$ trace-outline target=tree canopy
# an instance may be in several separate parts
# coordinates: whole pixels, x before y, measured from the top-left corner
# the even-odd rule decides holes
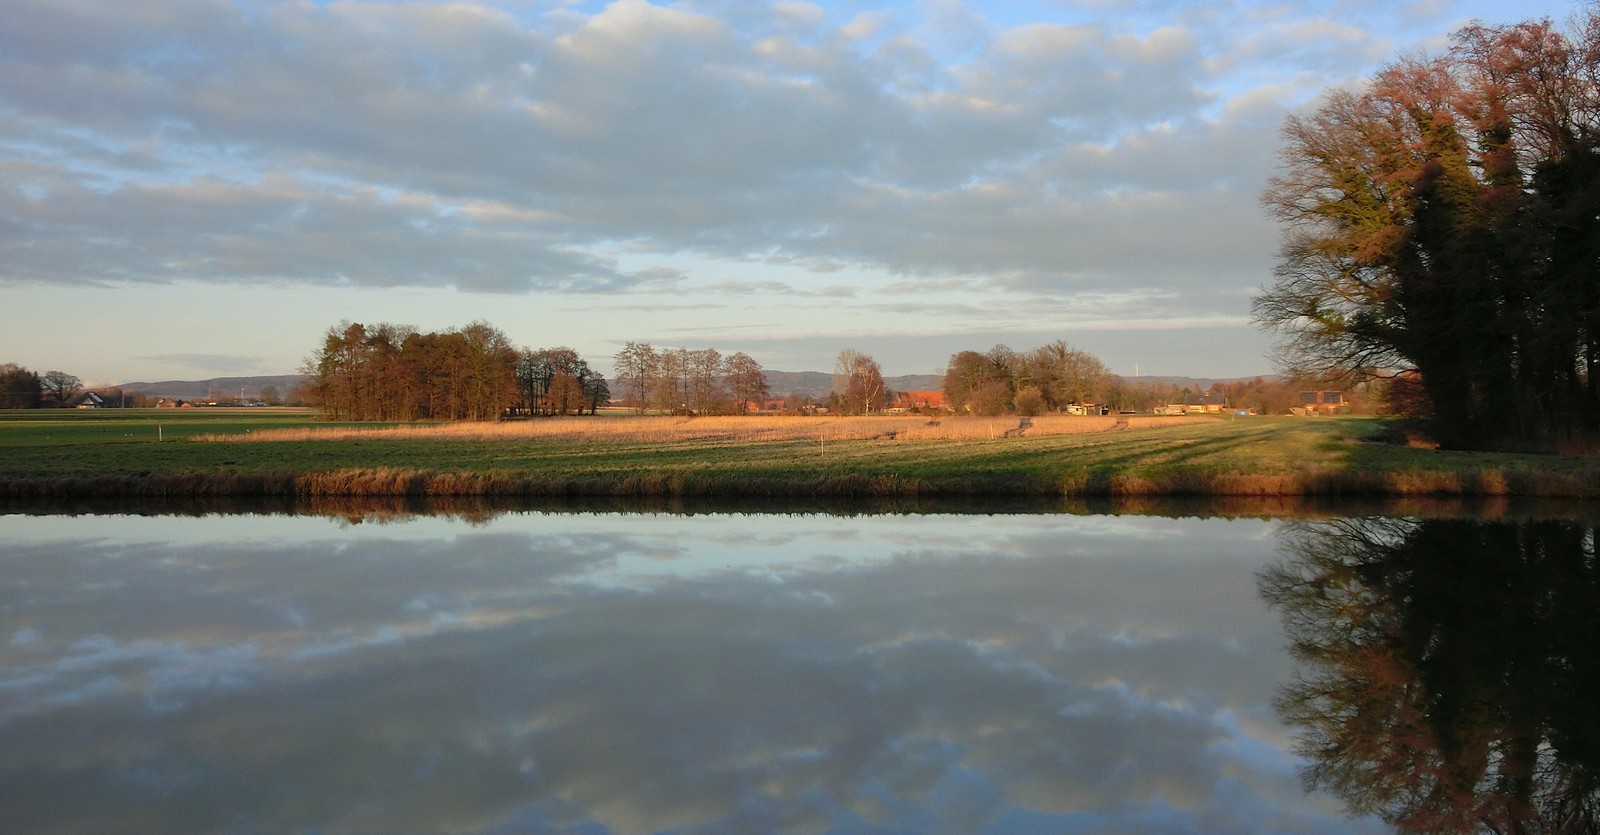
[[[1600,13],[1592,8],[1569,35],[1543,20],[1502,27],[1471,26],[1455,33],[1453,49],[1442,55],[1398,61],[1381,71],[1361,91],[1330,91],[1316,111],[1286,121],[1281,171],[1262,196],[1265,204],[1287,227],[1275,283],[1253,302],[1257,321],[1288,336],[1281,355],[1287,373],[1364,377],[1410,374],[1419,380],[1434,434],[1443,445],[1457,449],[1541,444],[1600,431],[1600,80]]]
[[[943,385],[947,403],[954,409],[981,415],[998,415],[1016,406],[1020,412],[1031,413],[1060,410],[1070,405],[1094,402],[1110,396],[1113,377],[1103,363],[1091,355],[1058,340],[1047,345],[1022,353],[998,344],[985,353],[962,351],[952,356],[948,363]]]
[[[381,323],[369,326],[344,321],[326,332],[321,349],[308,359],[303,370],[310,377],[309,392],[326,417],[343,420],[412,420],[417,419],[492,420],[521,402],[516,373],[519,353],[501,331],[480,321],[451,331],[422,333],[409,326]]]
[[[9,409],[30,409],[39,406],[43,395],[43,384],[38,374],[14,363],[0,364],[0,408]]]

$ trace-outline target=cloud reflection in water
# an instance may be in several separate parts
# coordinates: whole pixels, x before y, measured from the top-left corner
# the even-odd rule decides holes
[[[612,831],[1350,831],[1333,801],[1303,794],[1271,698],[1289,669],[1278,624],[1256,599],[1252,574],[1271,556],[1270,524],[1248,521],[1049,516],[694,516],[509,515],[477,527],[437,523],[341,529],[308,519],[83,519],[6,517],[10,545],[0,545],[0,781],[17,790],[0,811],[4,831],[100,830],[393,832]]]

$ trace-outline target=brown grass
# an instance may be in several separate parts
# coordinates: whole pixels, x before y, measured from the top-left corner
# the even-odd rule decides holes
[[[949,417],[935,418],[910,414],[860,417],[790,417],[768,416],[713,417],[574,417],[489,423],[479,422],[406,424],[392,427],[316,427],[261,430],[246,435],[212,434],[197,436],[196,440],[234,442],[432,440],[487,441],[555,439],[588,439],[650,443],[681,441],[758,441],[907,439],[912,440],[980,440],[1022,435],[1031,437],[1093,433],[1213,421],[1215,417],[1099,416],[1044,416],[1032,418],[1028,427],[1016,418]]]

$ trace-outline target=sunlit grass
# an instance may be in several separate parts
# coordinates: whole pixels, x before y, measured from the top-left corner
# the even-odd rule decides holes
[[[306,413],[222,412],[178,415],[132,410],[124,414],[0,416],[0,492],[16,496],[125,495],[271,495],[278,496],[413,495],[828,497],[870,496],[1479,495],[1600,496],[1600,463],[1591,457],[1451,453],[1369,441],[1384,424],[1372,419],[1039,417],[1021,434],[1017,418],[835,417],[693,418],[609,416],[485,424],[329,425]]]

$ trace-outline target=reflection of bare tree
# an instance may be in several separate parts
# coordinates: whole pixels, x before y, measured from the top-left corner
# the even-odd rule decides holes
[[[1353,812],[1379,814],[1403,832],[1600,832],[1600,589],[1595,528],[1559,521],[1500,523],[1453,520],[1347,519],[1287,524],[1282,535],[1283,558],[1260,576],[1261,593],[1282,614],[1300,673],[1280,694],[1279,712],[1300,731],[1299,750],[1312,762],[1304,775],[1309,787],[1329,789],[1344,798]]]

